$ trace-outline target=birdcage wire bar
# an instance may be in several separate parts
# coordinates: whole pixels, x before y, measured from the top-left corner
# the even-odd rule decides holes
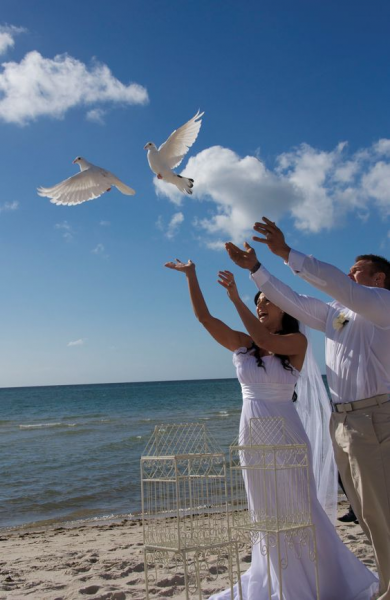
[[[187,600],[194,595],[202,599],[202,581],[209,580],[223,572],[228,572],[232,599],[233,595],[233,580],[240,580],[237,544],[231,539],[227,501],[227,469],[225,456],[210,435],[205,424],[197,423],[167,424],[156,426],[141,458],[141,489],[145,568],[146,598],[149,598],[149,582],[158,580],[158,572],[163,568],[167,572],[183,571],[184,583]]]
[[[248,426],[242,429],[239,435],[230,447],[230,506],[232,521],[232,536],[236,541],[249,543],[253,546],[259,544],[261,554],[267,558],[268,592],[270,597],[283,598],[283,574],[292,560],[308,560],[312,566],[316,590],[316,600],[319,598],[317,553],[315,527],[312,522],[310,494],[310,476],[309,453],[306,443],[290,431],[283,417],[250,418]]]

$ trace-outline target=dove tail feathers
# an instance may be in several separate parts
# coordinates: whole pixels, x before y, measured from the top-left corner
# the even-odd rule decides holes
[[[122,182],[120,180],[116,180],[114,184],[118,189],[120,191],[124,194],[127,195],[133,195],[136,193],[135,190],[126,185]]]
[[[192,189],[194,184],[194,180],[190,178],[183,177],[179,175],[177,175],[176,185],[181,192],[184,192],[190,195],[192,194]]]

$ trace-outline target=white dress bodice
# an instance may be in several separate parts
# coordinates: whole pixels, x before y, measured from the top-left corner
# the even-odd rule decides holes
[[[290,370],[284,368],[279,358],[273,355],[267,355],[262,357],[264,367],[259,367],[255,356],[244,347],[237,349],[233,355],[233,363],[236,368],[237,376],[242,388],[243,401],[250,400],[258,400],[262,402],[291,402],[292,397],[299,373],[296,369]]]

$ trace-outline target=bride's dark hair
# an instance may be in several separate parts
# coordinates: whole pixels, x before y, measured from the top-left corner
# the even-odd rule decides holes
[[[279,335],[285,335],[291,333],[295,333],[299,332],[299,323],[297,319],[287,313],[283,313],[282,322],[282,328],[276,332]],[[260,354],[260,348],[253,342],[251,347],[247,349],[245,353],[251,352],[256,359],[258,367],[265,368],[264,363]],[[292,372],[293,372],[293,368],[289,361],[288,356],[279,354],[274,355],[279,358],[282,364],[283,368]],[[258,291],[254,298],[254,302],[256,306],[261,293],[262,292]]]

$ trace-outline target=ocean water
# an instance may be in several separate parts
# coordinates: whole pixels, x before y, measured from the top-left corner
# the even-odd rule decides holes
[[[237,434],[242,403],[240,386],[236,379],[186,381],[0,389],[0,528],[57,523],[85,519],[111,518],[120,516],[139,515],[141,509],[140,492],[140,457],[156,424],[204,422],[219,446],[226,451]]]

